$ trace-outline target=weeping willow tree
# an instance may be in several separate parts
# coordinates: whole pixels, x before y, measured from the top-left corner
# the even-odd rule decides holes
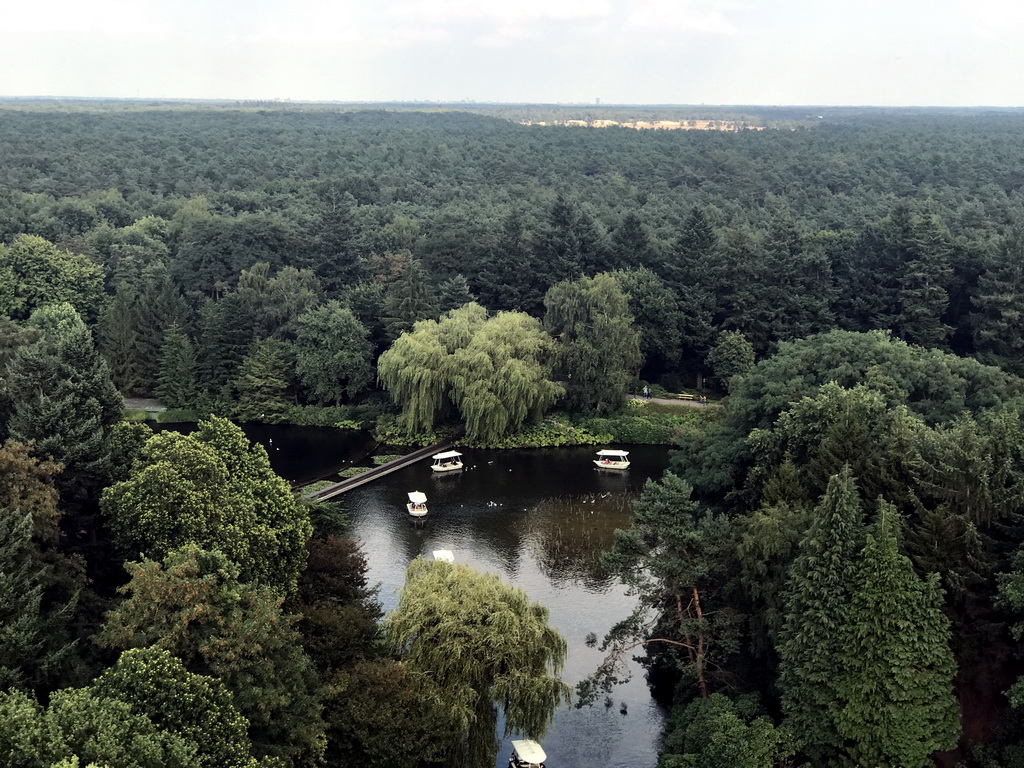
[[[570,688],[559,678],[568,651],[564,639],[547,623],[548,609],[531,601],[523,591],[503,583],[497,575],[477,573],[467,566],[417,559],[407,568],[406,583],[397,607],[384,621],[386,638],[410,669],[430,676],[445,693],[445,701],[460,724],[462,738],[448,749],[446,763],[467,768],[487,768],[494,765],[498,746],[495,734],[498,706],[503,710],[506,736],[519,731],[531,738],[541,738],[563,702],[569,703]]]
[[[381,357],[378,363],[378,375],[382,384],[403,408],[399,424],[409,433],[429,431],[448,407],[455,405],[466,422],[467,437],[486,444],[519,427],[529,418],[539,419],[562,393],[561,387],[548,379],[556,347],[536,319],[520,312],[504,312],[489,318],[485,309],[473,302],[449,313],[439,321],[417,322],[412,332],[403,334]]]

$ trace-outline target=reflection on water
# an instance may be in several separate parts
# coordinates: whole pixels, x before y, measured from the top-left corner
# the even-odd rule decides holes
[[[605,492],[545,499],[533,507],[522,520],[523,539],[532,550],[544,574],[554,581],[572,580],[584,585],[591,591],[598,591],[608,586],[608,576],[600,566],[601,555],[613,545],[615,530],[625,528],[629,525],[635,493],[629,491]]]
[[[602,658],[601,652],[585,643],[589,633],[602,637],[613,624],[630,614],[635,602],[616,581],[601,572],[599,557],[612,543],[614,530],[628,525],[632,503],[647,478],[660,476],[668,461],[664,447],[630,447],[631,469],[620,473],[599,472],[591,462],[595,449],[553,449],[507,452],[465,450],[463,472],[440,476],[430,470],[429,459],[339,497],[351,515],[353,536],[361,542],[367,555],[370,582],[380,584],[380,598],[386,610],[395,607],[407,564],[418,555],[429,556],[435,549],[453,550],[456,560],[484,571],[497,573],[549,609],[551,622],[568,641],[569,652],[563,676],[571,686],[591,673]],[[551,768],[653,768],[656,764],[657,743],[664,714],[651,698],[640,668],[634,664],[634,679],[615,690],[613,705],[560,711],[550,732],[542,741]],[[429,514],[421,523],[412,523],[405,509],[408,491],[420,490],[428,496]],[[495,768],[506,767],[511,745],[504,739]],[[627,714],[619,712],[624,701]]]

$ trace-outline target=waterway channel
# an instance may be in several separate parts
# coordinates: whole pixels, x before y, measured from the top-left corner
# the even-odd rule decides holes
[[[370,583],[379,584],[379,598],[385,610],[395,607],[409,561],[443,548],[453,551],[456,561],[497,574],[549,609],[551,622],[568,641],[569,651],[563,677],[571,685],[593,672],[603,655],[585,642],[590,632],[601,638],[612,625],[629,614],[635,602],[617,582],[598,568],[599,555],[611,545],[614,529],[628,526],[631,502],[647,478],[659,477],[669,461],[666,448],[624,445],[630,451],[631,469],[618,473],[597,470],[592,462],[594,448],[574,448],[504,451],[464,450],[465,470],[453,475],[435,475],[426,460],[338,497],[351,516],[351,532],[367,553]],[[563,708],[543,742],[549,768],[654,768],[665,712],[652,700],[641,668],[634,663],[632,681],[616,688],[611,699],[583,709]],[[341,440],[338,431],[246,425],[247,434],[267,447],[276,470],[291,481],[305,481],[341,466],[371,447],[354,433]],[[429,515],[421,522],[414,522],[405,511],[406,494],[417,489],[428,496]],[[511,746],[503,739],[495,768],[506,767]]]

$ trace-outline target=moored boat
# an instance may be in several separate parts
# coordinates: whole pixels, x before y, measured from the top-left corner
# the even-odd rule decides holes
[[[418,491],[408,492],[409,501],[406,506],[409,514],[414,517],[423,517],[427,515],[426,495]]]
[[[628,451],[605,449],[597,452],[598,459],[593,460],[595,464],[599,469],[620,470],[628,469],[630,465],[628,458]]]
[[[463,463],[461,459],[462,454],[456,451],[448,451],[432,455],[433,463],[431,469],[436,472],[449,472],[463,469]]]
[[[512,740],[513,751],[509,761],[509,768],[545,768],[546,754],[538,742],[532,739]]]

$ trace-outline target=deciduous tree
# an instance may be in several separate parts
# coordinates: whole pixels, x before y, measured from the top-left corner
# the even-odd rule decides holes
[[[460,743],[452,745],[453,759],[475,768],[493,765],[497,746],[494,736],[497,706],[503,711],[506,735],[519,730],[533,738],[541,737],[561,704],[568,701],[569,689],[559,676],[566,654],[565,640],[547,624],[548,610],[530,601],[521,590],[503,584],[497,575],[476,573],[467,566],[418,559],[410,564],[398,606],[385,620],[385,634],[411,672],[425,674],[440,686],[464,736]]]

